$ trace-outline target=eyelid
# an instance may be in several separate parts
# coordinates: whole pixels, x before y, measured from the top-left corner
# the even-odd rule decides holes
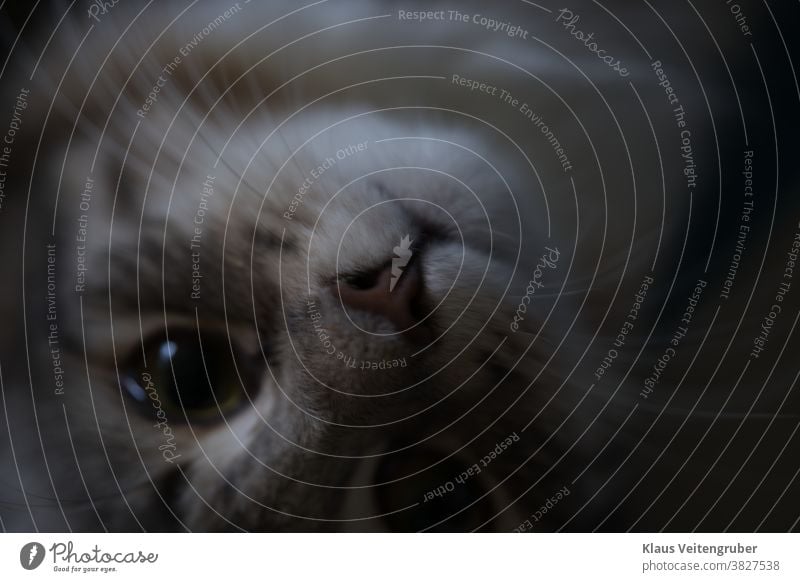
[[[135,353],[140,355],[146,344],[150,339],[159,335],[168,336],[172,333],[177,333],[192,329],[196,334],[198,321],[183,314],[169,314],[165,315],[146,315],[140,319],[134,316],[113,317],[113,338],[111,322],[106,318],[102,321],[86,322],[86,354],[90,363],[101,366],[113,367],[115,359],[119,367]],[[248,355],[258,353],[258,337],[252,325],[248,326],[240,322],[230,322],[226,325],[225,320],[200,320],[200,325],[203,333],[213,333],[229,337],[235,347],[243,348]],[[76,349],[82,351],[82,345],[75,345]]]

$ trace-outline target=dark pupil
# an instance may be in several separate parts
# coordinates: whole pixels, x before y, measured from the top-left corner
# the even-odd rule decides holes
[[[235,379],[228,377],[225,364],[230,358],[230,349],[218,340],[211,338],[202,338],[202,346],[196,337],[181,336],[162,341],[158,346],[155,359],[151,360],[156,373],[152,375],[160,380],[159,392],[176,408],[182,408],[187,412],[208,410],[213,411],[218,408],[224,408],[231,389],[235,389]]]

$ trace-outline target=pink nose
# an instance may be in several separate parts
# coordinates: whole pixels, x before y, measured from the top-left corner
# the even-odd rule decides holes
[[[338,292],[343,304],[348,310],[352,309],[384,317],[388,320],[400,331],[410,328],[419,320],[418,307],[417,303],[420,297],[423,285],[422,278],[417,261],[412,260],[408,265],[394,273],[390,264],[376,271],[341,280],[338,284]]]

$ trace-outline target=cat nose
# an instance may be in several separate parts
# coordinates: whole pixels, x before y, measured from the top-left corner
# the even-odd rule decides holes
[[[375,271],[344,278],[338,282],[338,295],[346,308],[381,316],[390,321],[401,332],[413,326],[419,321],[418,304],[423,288],[422,275],[417,261],[413,260],[403,268],[389,264]]]

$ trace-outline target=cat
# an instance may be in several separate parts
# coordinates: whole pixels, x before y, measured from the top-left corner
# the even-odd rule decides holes
[[[4,428],[1,526],[12,531],[495,531],[798,527],[757,500],[742,519],[728,498],[713,515],[695,491],[744,496],[755,488],[727,489],[732,471],[722,443],[688,454],[710,424],[702,411],[780,411],[770,443],[782,442],[797,402],[777,408],[792,369],[780,367],[766,393],[727,393],[740,370],[713,371],[725,356],[692,359],[718,336],[713,298],[728,268],[729,231],[720,232],[722,255],[703,269],[711,223],[728,225],[741,208],[715,215],[714,162],[742,157],[732,140],[715,149],[717,133],[740,113],[734,101],[722,96],[725,68],[697,37],[687,42],[691,67],[668,32],[694,15],[689,6],[576,3],[570,8],[511,2],[501,5],[359,1],[160,3],[156,6],[124,1],[53,10],[11,53],[11,87],[27,89],[3,219],[4,264],[13,276],[4,281],[2,364]],[[724,415],[710,440],[738,434],[745,452],[760,445],[758,428],[742,414]],[[749,50],[722,15],[707,14],[731,63],[749,60]],[[766,174],[769,139],[751,128],[761,175]],[[757,264],[739,270],[734,299],[743,302]],[[797,462],[788,461],[766,477],[773,488],[786,483]],[[646,45],[618,23],[651,34]],[[699,388],[681,391],[687,370]],[[697,87],[698,68],[712,89]],[[708,232],[688,234],[687,220]],[[781,257],[767,271],[780,272]]]

